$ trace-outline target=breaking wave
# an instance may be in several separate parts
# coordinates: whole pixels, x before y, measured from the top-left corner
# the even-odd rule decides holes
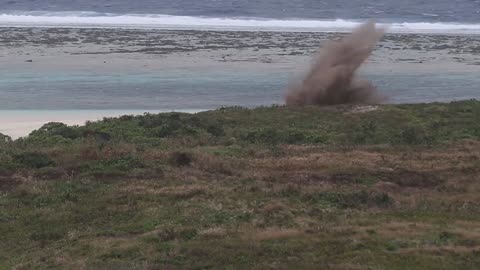
[[[289,31],[312,32],[349,32],[360,24],[360,21],[339,19],[332,20],[288,19],[284,20],[276,19],[246,17],[222,18],[164,15],[160,14],[119,14],[88,12],[38,12],[16,12],[5,14],[0,14],[0,27],[59,27],[98,28],[135,28],[158,29],[205,30],[248,31],[252,30],[259,31]],[[398,33],[433,33],[456,34],[480,34],[480,24],[439,23],[425,22],[394,22],[390,23],[380,23],[379,26],[388,28],[389,32]]]

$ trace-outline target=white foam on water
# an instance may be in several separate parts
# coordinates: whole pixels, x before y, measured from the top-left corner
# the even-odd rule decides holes
[[[0,14],[0,27],[64,27],[87,28],[131,28],[150,29],[205,30],[244,31],[290,31],[313,32],[347,32],[362,22],[359,21],[338,19],[332,20],[290,19],[285,20],[262,18],[220,18],[164,15],[160,14],[129,14],[125,15],[79,11],[73,12],[31,12]],[[425,22],[397,22],[399,23],[380,24],[380,26],[387,27],[390,33],[428,33],[461,34],[480,34],[480,24],[439,23]]]

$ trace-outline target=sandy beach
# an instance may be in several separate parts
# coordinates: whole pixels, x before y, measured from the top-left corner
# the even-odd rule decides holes
[[[0,133],[7,135],[14,139],[24,136],[26,136],[32,131],[39,128],[49,122],[61,122],[70,125],[80,125],[85,124],[86,121],[91,121],[100,120],[104,117],[113,117],[129,113],[123,112],[99,111],[42,111],[0,111]],[[141,114],[140,111],[134,114]]]
[[[89,121],[97,121],[107,117],[116,117],[124,115],[141,115],[147,112],[150,113],[158,113],[163,111],[150,111],[128,110],[121,111],[101,110],[88,110],[66,111],[44,111],[38,110],[34,111],[22,110],[0,110],[0,133],[7,135],[14,139],[26,136],[32,131],[37,129],[50,122],[61,122],[70,125],[82,125]],[[196,111],[179,111],[182,112],[193,113]]]

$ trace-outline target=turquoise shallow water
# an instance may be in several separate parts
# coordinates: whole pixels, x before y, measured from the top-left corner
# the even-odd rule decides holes
[[[177,71],[143,74],[56,72],[6,72],[0,78],[0,110],[202,110],[234,105],[249,106],[280,104],[290,75],[280,71],[254,72],[236,72],[215,70],[186,73]],[[463,99],[480,98],[480,77],[475,73],[401,73],[375,72],[375,74],[366,74],[389,99],[390,103],[410,103],[459,100]]]

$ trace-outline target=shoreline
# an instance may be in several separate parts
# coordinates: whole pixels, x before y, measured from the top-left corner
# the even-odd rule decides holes
[[[300,74],[306,68],[321,45],[327,40],[341,37],[342,33],[296,32],[254,32],[178,30],[91,29],[53,28],[0,28],[0,68],[2,87],[0,91],[0,132],[15,138],[23,136],[47,122],[60,121],[69,124],[82,124],[86,121],[127,114],[133,111],[136,115],[145,112],[163,112],[158,110],[123,110],[114,108],[167,108],[177,107],[190,108],[214,108],[239,104],[244,106],[279,103],[285,82]],[[480,36],[435,34],[386,34],[363,69],[367,75],[375,75],[381,92],[394,97],[401,103],[409,103],[413,100],[432,101],[440,97],[442,101],[469,98],[479,98],[476,87],[480,82],[476,75],[480,70]],[[82,114],[62,113],[51,111],[49,115],[38,110],[23,110],[28,116],[21,116],[17,108],[106,108],[107,104],[112,110],[82,110]],[[106,97],[113,97],[108,105]]]
[[[0,110],[0,133],[8,136],[14,140],[28,136],[31,132],[40,128],[44,125],[50,122],[59,122],[71,126],[83,125],[87,122],[99,121],[105,118],[114,118],[129,115],[138,116],[147,113],[155,114],[175,112],[182,113],[194,114],[202,112],[213,111],[221,108],[214,109],[204,109],[154,110]],[[378,106],[418,105],[441,104],[448,104],[454,102],[463,102],[477,99],[460,99],[462,100],[442,101],[437,101],[418,103],[385,103],[369,105],[370,104],[352,104],[332,105],[326,107],[345,106],[351,106],[355,108],[355,111],[364,112],[363,107],[367,108],[366,112],[370,111],[370,107],[378,108]],[[257,106],[251,109],[264,107],[281,106],[285,104],[276,104],[269,106]],[[323,107],[321,106],[310,106],[313,107]]]
[[[0,90],[0,109],[67,109],[72,108],[91,109],[144,108],[148,109],[203,108],[237,105],[251,106],[278,103],[288,82],[302,76],[325,41],[342,37],[340,33],[235,32],[203,31],[127,30],[117,29],[0,28],[0,82],[3,86]],[[381,89],[401,102],[415,101],[422,95],[421,101],[434,101],[427,98],[437,96],[443,100],[459,97],[478,97],[477,86],[480,82],[477,75],[480,71],[480,36],[406,35],[387,34],[361,71]]]
[[[141,115],[145,113],[158,113],[171,112],[194,113],[201,111],[202,110],[0,110],[0,133],[8,136],[15,140],[16,139],[27,136],[33,131],[50,122],[60,122],[69,125],[83,125],[88,121],[96,121],[111,117],[119,117],[125,115]]]

